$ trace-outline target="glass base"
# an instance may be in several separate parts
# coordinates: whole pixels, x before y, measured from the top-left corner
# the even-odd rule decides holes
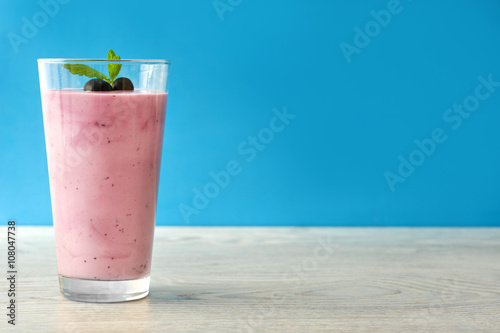
[[[135,280],[111,281],[90,280],[70,278],[59,275],[60,290],[63,295],[69,299],[77,301],[88,302],[119,302],[135,300],[148,296],[149,291],[150,277],[143,278]]]

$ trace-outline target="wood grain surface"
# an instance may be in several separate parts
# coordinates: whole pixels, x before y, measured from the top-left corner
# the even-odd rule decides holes
[[[66,299],[59,293],[53,231],[51,227],[20,227],[17,232],[18,260],[17,326],[8,325],[6,314],[0,325],[0,331],[35,332],[354,332],[500,332],[500,229],[492,228],[467,229],[447,228],[235,228],[161,227],[156,228],[150,295],[146,299],[122,303],[100,304],[75,302]],[[6,259],[6,226],[0,235],[3,254]],[[7,280],[3,288],[4,310],[7,305]]]

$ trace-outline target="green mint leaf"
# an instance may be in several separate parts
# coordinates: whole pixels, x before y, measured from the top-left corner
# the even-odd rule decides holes
[[[86,65],[78,64],[64,64],[63,66],[64,68],[69,70],[70,73],[75,75],[84,76],[91,78],[95,78],[104,80],[108,82],[108,83],[112,84],[112,80],[111,83],[110,83],[110,79],[106,76],[100,72]]]
[[[122,64],[117,64],[111,63],[113,64],[108,64],[108,70],[110,79],[112,85],[112,83],[118,75],[121,69]],[[114,52],[111,48],[108,53],[107,59],[110,60],[120,60],[120,56],[115,54]]]
[[[114,51],[111,48],[108,52],[107,59],[110,60],[111,60],[115,59],[115,55],[116,56]]]

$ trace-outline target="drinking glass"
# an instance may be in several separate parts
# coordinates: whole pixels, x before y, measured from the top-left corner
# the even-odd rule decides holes
[[[38,61],[54,230],[60,289],[63,295],[72,300],[92,302],[118,302],[138,299],[147,296],[149,292],[151,262],[167,96],[167,81],[170,62],[163,60],[50,59],[39,59]],[[84,91],[85,83],[92,79],[88,68],[104,74],[120,68],[119,77],[130,79],[135,90]],[[72,74],[68,68],[86,68],[89,77]]]

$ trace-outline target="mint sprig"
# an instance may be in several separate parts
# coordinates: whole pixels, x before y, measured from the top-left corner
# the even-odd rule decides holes
[[[108,67],[109,77],[111,81],[110,85],[114,81],[121,69],[122,64],[108,64]],[[111,48],[108,53],[107,59],[110,60],[120,60],[120,56],[119,55],[115,55],[114,51]]]
[[[113,64],[108,64],[108,69],[109,77],[94,69],[89,66],[81,64],[64,64],[62,68],[68,69],[70,73],[75,75],[84,76],[91,78],[95,78],[103,80],[108,82],[111,86],[118,75],[121,69],[122,64]],[[115,54],[115,53],[111,48],[108,53],[107,60],[120,60],[120,56]]]

